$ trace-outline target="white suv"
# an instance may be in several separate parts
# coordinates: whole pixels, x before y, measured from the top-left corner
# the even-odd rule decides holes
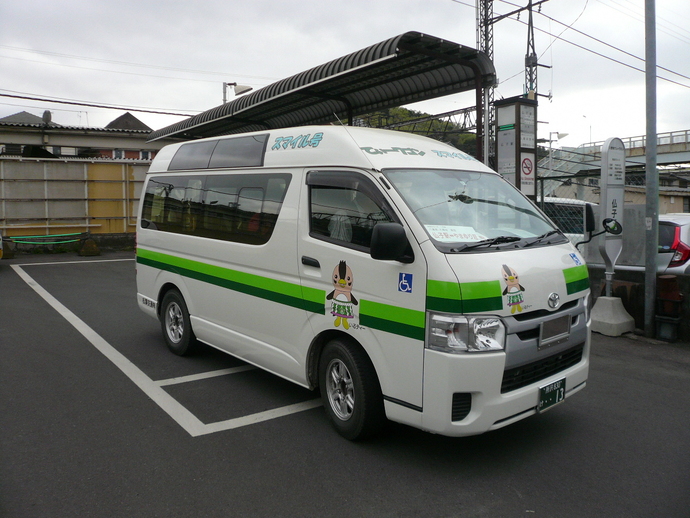
[[[690,274],[690,213],[659,214],[659,244],[660,250],[674,250],[674,255],[669,266],[664,273],[673,274],[681,274],[685,273]]]

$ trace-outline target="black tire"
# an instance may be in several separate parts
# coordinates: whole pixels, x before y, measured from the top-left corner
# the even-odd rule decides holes
[[[198,343],[192,329],[188,310],[185,302],[181,294],[176,290],[170,290],[164,296],[161,304],[160,319],[163,336],[170,351],[177,355],[182,356],[189,355],[195,352],[198,347]]]
[[[379,432],[386,420],[381,389],[373,365],[362,349],[356,345],[340,339],[336,339],[325,345],[320,359],[319,374],[320,390],[326,412],[337,432],[345,438],[353,441],[372,436]]]

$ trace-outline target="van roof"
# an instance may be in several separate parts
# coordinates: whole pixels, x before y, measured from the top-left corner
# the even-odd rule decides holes
[[[471,156],[449,145],[429,138],[403,132],[370,128],[341,126],[303,126],[204,139],[169,145],[160,150],[152,163],[148,173],[183,171],[203,169],[223,169],[241,167],[356,167],[381,171],[386,168],[416,168],[457,169],[494,173],[491,169]]]

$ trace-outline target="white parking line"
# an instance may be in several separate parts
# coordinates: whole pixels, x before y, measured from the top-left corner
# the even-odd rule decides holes
[[[317,399],[274,409],[220,422],[204,424],[186,408],[161,388],[170,380],[165,380],[161,383],[152,380],[129,360],[112,346],[89,326],[61,303],[39,284],[18,265],[11,265],[14,271],[40,296],[64,318],[96,348],[123,372],[136,385],[184,429],[193,437],[241,427],[311,409],[321,405],[321,401]],[[254,367],[248,366],[236,368],[244,371]],[[221,371],[212,371],[208,377],[221,374],[215,374]],[[179,380],[191,377],[173,378]]]
[[[31,266],[54,265],[62,265],[85,264],[99,263],[112,262],[133,262],[136,260],[133,258],[125,258],[121,259],[86,259],[74,261],[52,261],[32,263],[21,263],[14,266]]]
[[[158,386],[166,386],[185,383],[222,376],[258,369],[251,365],[243,366],[212,371],[181,377],[172,378],[164,380],[160,380],[155,382]]]

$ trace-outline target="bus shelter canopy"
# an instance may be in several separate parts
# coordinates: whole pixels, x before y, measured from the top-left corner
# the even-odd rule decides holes
[[[149,141],[167,138],[188,140],[223,135],[312,124],[327,123],[345,119],[351,124],[357,115],[475,89],[478,109],[477,119],[479,128],[482,89],[495,84],[496,78],[493,64],[487,55],[474,49],[418,32],[408,32],[282,80],[182,121],[152,132],[149,136]]]

